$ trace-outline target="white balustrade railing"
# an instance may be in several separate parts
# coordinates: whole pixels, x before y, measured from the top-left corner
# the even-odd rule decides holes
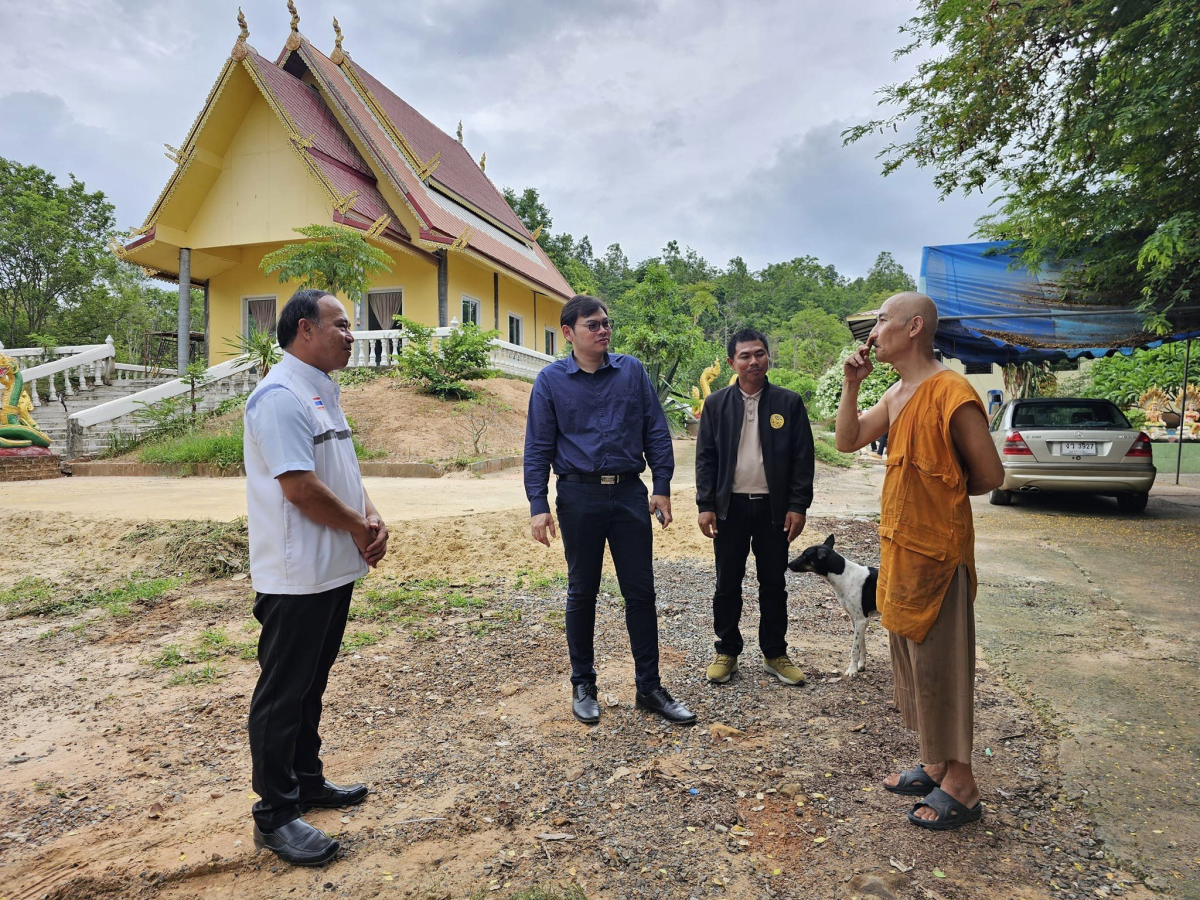
[[[393,364],[392,357],[402,351],[404,341],[400,330],[364,330],[351,332],[355,339],[348,367],[389,367]]]
[[[147,381],[166,376],[177,376],[177,369],[150,366],[116,363],[114,367],[116,374],[116,381],[121,382]]]
[[[190,388],[184,380],[177,378],[148,389],[76,412],[68,417],[67,456],[73,458],[91,454],[103,449],[104,436],[101,432],[117,427],[116,420],[131,416],[138,411],[163,400],[187,394]],[[257,373],[254,362],[235,359],[213,366],[206,370],[203,383],[204,407],[211,408],[226,397],[248,393],[257,382]],[[121,426],[118,430],[137,433],[140,424],[134,421]]]
[[[81,347],[57,348],[58,359],[21,369],[22,378],[35,408],[41,405],[37,382],[43,378],[47,381],[49,402],[56,402],[59,398],[57,383],[61,375],[64,396],[74,396],[78,392],[91,390],[103,382],[111,381],[115,356],[113,340],[110,335],[104,344]],[[29,348],[4,352],[11,356]],[[32,355],[19,357],[33,359]]]
[[[393,356],[402,351],[405,341],[401,330],[368,330],[352,332],[355,338],[350,361],[347,367],[390,367],[393,363]],[[491,364],[504,374],[532,378],[553,361],[555,357],[498,339],[492,339]],[[434,340],[448,336],[452,330],[451,326],[434,329]]]

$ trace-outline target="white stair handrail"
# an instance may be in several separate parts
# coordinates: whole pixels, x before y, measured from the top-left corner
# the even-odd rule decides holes
[[[22,377],[27,383],[34,380],[84,365],[115,357],[115,350],[110,337],[108,342],[56,360],[21,370]]]
[[[69,418],[69,424],[81,429],[86,428],[130,414],[145,406],[187,393],[190,387],[181,379],[176,378],[163,384],[74,413]],[[208,368],[203,376],[206,382],[216,381],[254,368],[255,362],[231,360]]]

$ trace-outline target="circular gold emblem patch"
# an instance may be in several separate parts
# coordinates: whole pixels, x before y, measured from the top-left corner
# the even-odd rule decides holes
[[[773,429],[779,429],[783,427],[784,423],[784,419],[782,415],[778,414],[773,414],[770,419],[770,424]]]

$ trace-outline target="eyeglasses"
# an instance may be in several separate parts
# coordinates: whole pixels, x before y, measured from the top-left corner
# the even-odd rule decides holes
[[[604,318],[597,321],[594,320],[578,323],[576,327],[582,327],[593,333],[597,332],[602,329],[611,331],[613,327],[612,319]]]

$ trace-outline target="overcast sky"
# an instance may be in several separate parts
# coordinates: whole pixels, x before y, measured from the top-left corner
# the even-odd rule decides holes
[[[849,275],[864,274],[879,251],[888,249],[916,276],[922,245],[967,241],[987,204],[980,197],[939,202],[928,171],[907,167],[883,179],[874,144],[841,148],[840,131],[877,114],[875,90],[909,75],[912,59],[892,60],[900,25],[914,10],[911,0],[717,2],[713,0],[593,0],[575,3],[522,0],[457,0],[456,4],[297,0],[303,33],[327,54],[333,47],[331,16],[337,14],[353,58],[450,134],[462,118],[467,147],[476,158],[486,150],[489,176],[500,186],[538,187],[558,230],[589,236],[597,251],[619,241],[633,262],[657,254],[672,237],[720,266],[739,254],[753,267],[809,254]],[[38,0],[0,0],[0,156],[78,177],[113,199],[121,228],[141,223],[172,169],[161,145],[181,144],[237,36],[236,0]],[[273,60],[289,32],[285,0],[242,0],[255,49]]]

